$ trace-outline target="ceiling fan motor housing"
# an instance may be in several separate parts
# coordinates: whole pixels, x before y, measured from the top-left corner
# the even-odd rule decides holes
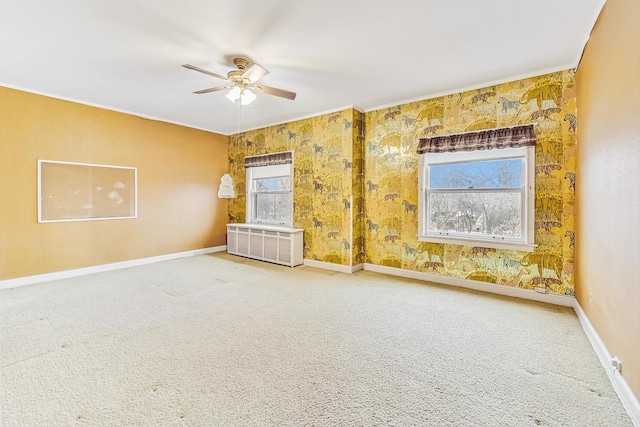
[[[243,77],[244,72],[241,70],[233,70],[228,72],[227,77],[228,81],[229,81],[236,84],[248,84],[249,80]]]
[[[248,79],[243,76],[245,72],[246,68],[249,63],[248,59],[242,58],[234,58],[233,61],[234,65],[239,69],[229,71],[227,75],[227,79],[231,82],[237,85],[247,86],[252,82]]]

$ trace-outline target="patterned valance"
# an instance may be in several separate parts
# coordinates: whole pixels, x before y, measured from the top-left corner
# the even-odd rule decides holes
[[[506,148],[511,148],[535,145],[536,139],[533,124],[527,125],[501,128],[455,134],[432,136],[434,137],[420,138],[417,150],[417,154],[483,150]]]
[[[274,153],[268,154],[245,157],[245,168],[254,167],[275,165],[286,164],[291,164],[293,161],[293,151],[287,151],[285,152]]]

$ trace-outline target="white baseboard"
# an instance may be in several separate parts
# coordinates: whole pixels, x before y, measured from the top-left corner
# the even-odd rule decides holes
[[[592,345],[611,382],[623,405],[630,417],[635,427],[640,427],[640,404],[623,377],[611,364],[612,357],[590,322],[577,300],[575,300],[574,309],[584,331]]]
[[[364,271],[370,271],[402,277],[432,282],[438,284],[460,287],[479,291],[531,300],[569,307],[574,307],[575,297],[553,294],[545,294],[530,290],[472,280],[439,275],[429,273],[371,264],[364,264]]]
[[[357,264],[351,267],[351,272],[353,273],[359,271],[364,270],[364,264],[362,263],[358,264]]]
[[[74,277],[101,272],[131,267],[186,257],[224,251],[226,250],[226,245],[212,247],[182,252],[151,257],[107,264],[44,274],[5,280],[0,281],[0,289],[5,289],[56,280]]]
[[[496,294],[531,300],[569,307],[574,307],[575,298],[571,296],[567,296],[554,294],[545,294],[530,290],[471,280],[438,275],[429,273],[371,264],[358,264],[354,266],[348,266],[314,260],[305,259],[303,265],[318,268],[350,274],[361,270],[370,271],[401,277],[426,281],[434,283],[459,287]]]
[[[358,264],[354,266],[348,266],[331,263],[316,260],[304,259],[303,264],[305,266],[313,267],[328,270],[340,272],[349,274],[353,273],[357,271],[363,270],[363,264]]]

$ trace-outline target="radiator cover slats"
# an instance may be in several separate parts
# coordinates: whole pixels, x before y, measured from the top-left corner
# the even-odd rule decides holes
[[[303,229],[289,227],[254,224],[227,224],[227,252],[231,254],[294,267],[303,263]]]

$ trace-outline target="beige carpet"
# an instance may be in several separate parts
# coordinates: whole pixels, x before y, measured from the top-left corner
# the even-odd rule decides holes
[[[218,254],[181,259],[128,269],[0,291],[2,391],[2,418],[5,426],[559,426],[631,426],[630,422],[572,310],[395,278],[367,272],[348,275],[301,267],[294,269]]]

